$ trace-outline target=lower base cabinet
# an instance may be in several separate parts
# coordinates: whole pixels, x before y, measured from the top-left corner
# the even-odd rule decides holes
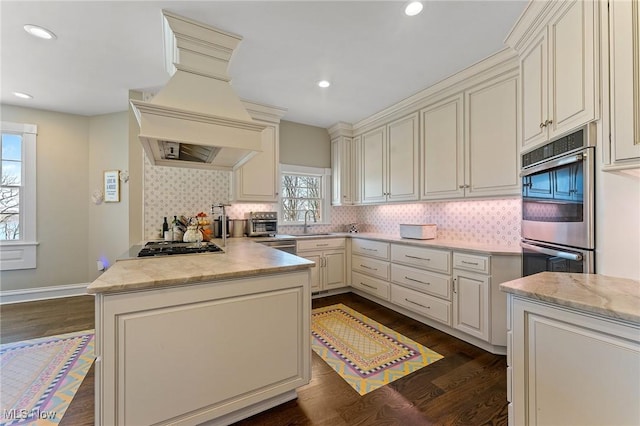
[[[297,246],[298,255],[316,263],[315,267],[311,268],[311,292],[341,288],[347,286],[346,273],[346,264],[345,241],[344,237],[339,239],[326,239],[298,241]]]
[[[639,425],[640,419],[640,327],[516,296],[509,294],[509,303],[511,323],[507,357],[508,375],[509,425]]]
[[[414,290],[397,285],[391,284],[391,301],[396,304],[424,316],[438,321],[451,326],[451,303],[428,295]]]
[[[489,321],[490,307],[489,303],[490,277],[488,276],[458,270],[454,270],[453,287],[453,327],[459,330],[484,340],[489,340]]]

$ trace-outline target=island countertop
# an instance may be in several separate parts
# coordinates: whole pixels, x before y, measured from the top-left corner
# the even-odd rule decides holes
[[[87,292],[91,294],[120,292],[150,289],[203,282],[237,278],[305,269],[316,265],[312,261],[281,251],[273,249],[246,239],[228,239],[223,253],[206,253],[127,259],[118,261],[87,287]]]
[[[502,291],[542,301],[572,308],[610,318],[640,324],[640,281],[594,274],[544,272],[502,283],[499,287]]]

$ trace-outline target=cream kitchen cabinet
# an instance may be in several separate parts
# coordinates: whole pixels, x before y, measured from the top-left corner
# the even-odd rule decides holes
[[[418,112],[367,132],[361,135],[361,169],[362,203],[376,203],[400,201],[413,201],[419,198],[418,184],[419,180],[419,167]]]
[[[507,38],[507,43],[517,51],[520,59],[522,120],[522,150],[529,150],[599,117],[599,86],[597,37],[599,28],[595,1],[582,1],[548,2],[531,2]]]
[[[488,276],[455,269],[453,277],[453,327],[466,333],[484,340],[489,340],[489,320],[490,308],[489,303],[490,277]]]
[[[384,300],[389,300],[390,296],[390,287],[389,282],[390,268],[389,259],[390,247],[389,243],[385,242],[354,238],[351,247],[351,286]]]
[[[518,99],[517,95],[518,79],[517,72],[512,72],[475,85],[464,92],[441,101],[421,110],[422,124],[421,163],[422,199],[445,199],[488,196],[517,195],[520,191],[518,146]]]
[[[352,159],[352,137],[341,136],[334,137],[331,141],[332,197],[332,205],[336,206],[353,204],[353,191],[351,175],[353,170]]]
[[[639,167],[640,163],[640,5],[638,0],[627,0],[625,1],[610,1],[608,5],[608,21],[604,25],[608,24],[609,44],[603,48],[609,48],[609,99],[610,141],[605,146],[605,163],[612,168]]]
[[[311,293],[326,290],[330,290],[347,286],[346,273],[346,240],[343,238],[331,238],[329,239],[321,239],[297,240],[297,254],[302,257],[315,262],[316,266],[311,269]]]
[[[507,360],[507,398],[509,402],[509,425],[588,425],[640,425],[640,411],[638,404],[640,397],[640,330],[637,325],[598,316],[519,295],[509,294],[510,326]]]
[[[280,189],[279,162],[279,127],[280,117],[285,114],[285,110],[254,103],[242,101],[251,116],[257,123],[268,125],[262,133],[262,151],[255,155],[242,166],[235,170],[232,175],[232,194],[231,201],[238,202],[267,202],[272,203],[277,202]]]

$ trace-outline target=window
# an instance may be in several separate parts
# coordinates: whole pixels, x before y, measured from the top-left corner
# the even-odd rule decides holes
[[[281,186],[280,221],[282,225],[298,225],[304,223],[306,214],[309,222],[330,224],[328,193],[328,177],[331,169],[316,168],[301,166],[281,165]]]
[[[1,177],[0,190],[0,270],[25,269],[36,267],[36,187],[36,137],[37,129],[36,125],[1,122],[2,130],[0,142],[0,172]]]

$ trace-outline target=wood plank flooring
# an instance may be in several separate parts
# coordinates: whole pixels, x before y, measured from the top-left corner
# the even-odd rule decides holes
[[[445,358],[363,396],[358,395],[345,381],[317,356],[313,353],[311,382],[298,390],[298,399],[284,404],[240,422],[236,425],[329,425],[333,426],[352,425],[507,425],[506,376],[506,358],[494,355],[352,293],[347,293],[313,300],[313,308],[342,303],[373,319],[442,354]],[[94,327],[94,305],[92,296],[77,297],[0,306],[0,340],[4,343],[86,329]],[[92,425],[94,416],[94,374],[92,366],[60,425]]]

